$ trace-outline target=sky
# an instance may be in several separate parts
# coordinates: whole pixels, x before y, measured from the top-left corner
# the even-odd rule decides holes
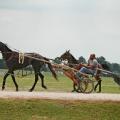
[[[119,48],[120,44],[120,0],[0,0],[0,41],[8,44],[11,49],[16,49],[22,52],[35,52],[49,58],[54,58],[59,56],[67,50],[70,50],[73,55],[74,55],[76,59],[81,56],[86,57],[84,58],[88,59],[90,53],[95,53],[97,57],[104,56],[106,60],[112,63],[120,63],[120,52]]]

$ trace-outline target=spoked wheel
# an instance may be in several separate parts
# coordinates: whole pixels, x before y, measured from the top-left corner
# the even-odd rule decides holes
[[[91,93],[94,89],[94,83],[91,79],[87,78],[83,78],[85,79],[79,80],[79,84],[75,86],[77,87],[74,88],[76,88],[76,92],[81,93]]]
[[[94,83],[91,79],[87,78],[84,78],[84,79],[80,81],[80,89],[82,93],[91,93],[94,89]]]

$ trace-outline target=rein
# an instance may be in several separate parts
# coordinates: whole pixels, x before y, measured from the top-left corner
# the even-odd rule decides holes
[[[24,61],[24,57],[25,57],[37,60],[43,62],[48,63],[52,63],[46,60],[41,59],[34,57],[28,56],[30,55],[25,55],[24,53],[18,52],[19,56],[19,63],[22,63],[23,65]],[[12,53],[11,57],[7,60],[7,61],[11,60],[12,56],[13,58],[14,52],[1,52],[0,50],[0,53]],[[55,59],[47,58],[50,60],[54,60]]]
[[[55,67],[55,68],[60,68],[64,70],[73,70],[73,71],[78,72],[78,70],[76,70],[75,68],[72,68],[66,65],[63,65],[63,64],[53,64],[51,62],[48,61],[43,59],[39,59],[39,58],[31,57],[31,56],[29,56],[22,53],[20,56],[20,58],[22,56],[22,62],[24,57],[30,58],[41,62],[44,62],[44,63],[52,64],[53,67]],[[81,73],[82,75],[84,75],[84,76],[89,76],[87,74]],[[7,53],[12,53],[12,52],[7,52]],[[52,59],[49,59],[52,60]],[[23,55],[24,55],[24,56]],[[10,58],[11,59],[11,58]],[[20,60],[21,60],[21,59]],[[21,62],[21,61],[20,61]]]

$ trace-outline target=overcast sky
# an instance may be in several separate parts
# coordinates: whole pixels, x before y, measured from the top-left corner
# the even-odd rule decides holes
[[[35,52],[39,53],[44,56],[51,58],[55,58],[55,57],[59,56],[67,50],[70,49],[72,54],[78,59],[78,57],[83,56],[88,59],[90,53],[95,53],[97,57],[104,56],[107,61],[120,63],[120,47],[119,49],[120,43],[120,0],[0,0],[0,41],[7,43],[11,48],[14,48],[23,52]]]

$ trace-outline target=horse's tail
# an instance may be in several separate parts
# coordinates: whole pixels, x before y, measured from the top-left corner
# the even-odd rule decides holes
[[[107,64],[101,64],[103,69],[105,69],[106,73],[110,74],[113,78],[114,81],[119,85],[120,85],[120,76],[110,71],[109,72],[110,68]]]
[[[120,76],[115,74],[111,75],[113,76],[115,82],[120,86]]]
[[[52,73],[53,77],[57,80],[57,75],[51,64],[52,63],[47,62],[49,63],[47,63],[49,68]],[[49,59],[44,57],[45,60],[48,61],[49,61]]]
[[[48,63],[48,66],[49,68],[52,73],[53,77],[57,80],[57,75],[55,71],[50,63]]]

